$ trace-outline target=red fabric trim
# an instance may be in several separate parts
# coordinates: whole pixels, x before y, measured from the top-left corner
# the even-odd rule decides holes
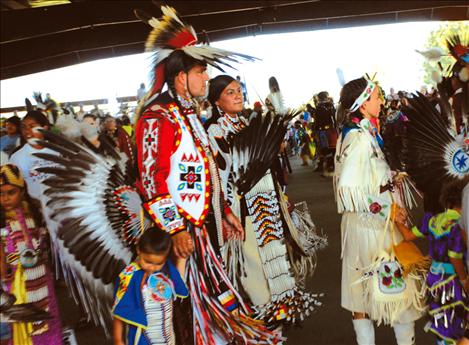
[[[457,56],[459,58],[464,55],[464,54],[469,53],[469,47],[461,45],[462,44],[456,44],[453,49]]]
[[[178,32],[175,37],[172,38],[166,42],[166,44],[176,49],[184,47],[190,45],[194,45],[197,41],[197,39],[193,34],[187,27],[186,29]]]
[[[169,233],[171,236],[179,233],[183,231],[187,231],[186,227],[185,226],[183,227],[179,227],[181,228],[174,229],[171,231],[169,231]]]
[[[154,111],[150,109],[146,110],[138,121],[135,134],[138,151],[137,159],[138,159],[139,180],[137,186],[143,196],[145,201],[153,200],[159,196],[170,195],[166,181],[169,175],[171,167],[171,156],[177,149],[180,143],[181,137],[181,131],[179,123],[174,112],[178,112],[182,121],[187,128],[191,128],[184,115],[175,102],[165,105],[159,105],[165,107],[165,109]],[[203,157],[204,168],[204,172],[206,176],[206,182],[204,187],[205,199],[204,211],[199,219],[195,219],[177,204],[178,213],[196,226],[201,226],[204,222],[210,208],[211,196],[210,176],[209,172],[208,159],[198,141],[192,136],[196,147]],[[157,152],[149,152],[145,147],[145,140],[152,140],[151,133],[154,133],[157,139]],[[153,163],[147,167],[143,163],[149,155],[153,156]],[[148,189],[147,184],[152,183],[156,186],[151,193]],[[176,123],[171,122],[168,118],[169,115]],[[156,120],[156,123],[151,124],[149,120]]]
[[[145,200],[150,200],[160,195],[169,194],[168,187],[166,182],[170,169],[170,158],[175,146],[174,142],[177,131],[174,124],[169,121],[165,116],[160,113],[147,110],[139,120],[137,124],[136,133],[136,139],[138,151],[138,159],[139,181],[138,186]],[[153,134],[155,135],[157,142],[157,148],[156,152],[149,152],[145,148],[145,140],[153,140],[149,136]],[[145,159],[150,154],[153,158],[153,165],[145,167],[143,163]],[[145,186],[145,180],[149,180],[147,183],[152,182],[155,186],[152,193]],[[157,120],[151,128],[150,120]]]

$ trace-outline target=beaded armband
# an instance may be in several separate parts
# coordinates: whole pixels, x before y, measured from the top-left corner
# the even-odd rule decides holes
[[[172,235],[180,231],[185,229],[185,225],[184,220],[180,215],[177,209],[176,205],[169,194],[160,196],[146,203],[144,203],[144,207],[150,215],[152,219],[159,227]]]

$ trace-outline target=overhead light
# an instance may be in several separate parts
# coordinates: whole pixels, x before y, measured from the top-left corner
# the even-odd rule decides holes
[[[30,7],[34,8],[41,7],[45,7],[59,5],[69,4],[72,2],[69,0],[28,0]]]

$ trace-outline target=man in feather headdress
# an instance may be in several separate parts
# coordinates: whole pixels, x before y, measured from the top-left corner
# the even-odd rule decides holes
[[[194,250],[187,227],[189,223],[198,226],[203,225],[209,213],[211,201],[211,179],[209,165],[210,148],[203,127],[200,123],[196,111],[197,103],[196,98],[205,96],[208,78],[207,70],[207,60],[221,58],[233,54],[206,46],[198,47],[194,46],[197,39],[191,27],[183,26],[170,8],[163,8],[165,15],[157,24],[149,22],[154,28],[146,44],[148,50],[155,50],[155,78],[151,89],[144,99],[140,109],[136,132],[138,148],[138,165],[140,177],[140,189],[146,200],[145,207],[154,221],[173,236],[174,251],[177,256],[187,257]],[[225,207],[225,225],[231,225],[234,230],[242,232],[239,221]],[[163,84],[167,84],[168,91],[162,92]]]
[[[243,229],[239,221],[232,213],[224,200],[217,169],[205,131],[198,118],[196,98],[206,95],[206,85],[209,78],[206,69],[207,63],[221,70],[220,65],[239,58],[251,61],[251,57],[203,45],[197,46],[197,38],[193,28],[182,23],[172,8],[162,6],[163,18],[157,19],[138,11],[136,16],[154,27],[146,42],[146,50],[154,52],[153,86],[140,103],[136,128],[136,140],[138,151],[139,188],[144,201],[144,206],[154,222],[172,235],[174,255],[189,258],[188,281],[192,303],[194,336],[196,343],[210,344],[229,343],[237,339],[244,338],[243,342],[249,343],[264,339],[275,341],[277,336],[261,324],[250,321],[249,317],[226,313],[238,309],[240,314],[248,315],[250,311],[230,282],[219,259],[218,249],[228,237],[243,237]],[[166,83],[167,91],[161,92]],[[224,324],[230,327],[219,327]]]

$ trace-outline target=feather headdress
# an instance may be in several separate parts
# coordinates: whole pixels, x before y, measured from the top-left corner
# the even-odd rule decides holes
[[[448,50],[453,57],[460,63],[465,64],[469,64],[469,33],[458,35],[453,35],[449,37],[446,41]]]
[[[233,164],[234,180],[239,195],[244,195],[249,191],[260,181],[267,171],[272,166],[274,161],[277,157],[280,150],[281,143],[284,137],[288,127],[288,123],[291,119],[300,114],[299,110],[293,109],[283,116],[276,116],[269,112],[266,116],[256,116],[250,123],[250,124],[234,136],[231,149],[233,153]]]
[[[122,155],[104,141],[100,144],[109,155],[101,155],[86,147],[72,141],[65,136],[48,131],[42,131],[45,138],[38,143],[50,151],[32,153],[36,157],[51,162],[52,166],[37,167],[37,172],[47,174],[48,178],[43,181],[44,189],[42,201],[45,212],[48,216],[46,220],[54,255],[61,267],[65,280],[74,299],[81,304],[88,315],[96,325],[101,325],[108,336],[109,325],[112,320],[113,285],[119,273],[132,261],[132,248],[141,234],[151,224],[144,214],[139,194],[132,188],[125,172],[125,162]]]
[[[145,46],[147,52],[154,52],[153,61],[153,84],[151,88],[151,94],[159,93],[166,82],[164,68],[165,62],[172,52],[179,49],[192,58],[202,61],[224,72],[222,65],[234,68],[229,64],[240,60],[251,61],[257,59],[250,56],[229,51],[213,47],[205,44],[197,45],[198,41],[196,33],[192,26],[184,23],[180,20],[174,8],[167,6],[162,6],[161,9],[163,16],[158,19],[151,16],[140,10],[135,10],[135,14],[139,19],[148,24],[153,28],[148,37]]]

